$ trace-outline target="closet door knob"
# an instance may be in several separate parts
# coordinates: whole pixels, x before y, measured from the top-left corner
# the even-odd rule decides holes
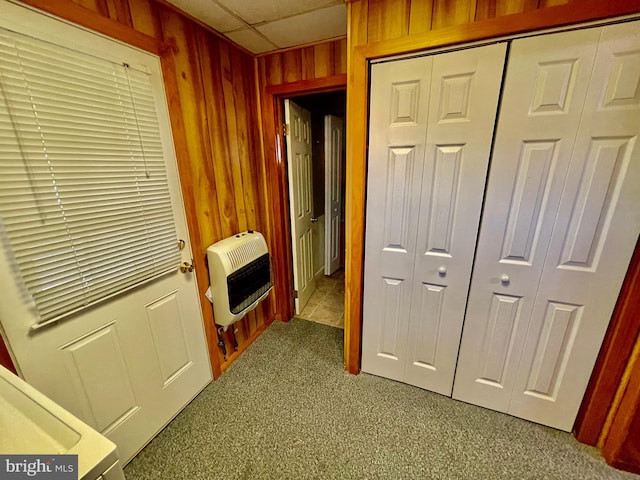
[[[510,278],[509,275],[503,273],[500,279],[503,284],[508,284],[510,282]]]
[[[445,265],[442,266],[441,265],[438,269],[439,274],[442,276],[446,275],[447,270]]]

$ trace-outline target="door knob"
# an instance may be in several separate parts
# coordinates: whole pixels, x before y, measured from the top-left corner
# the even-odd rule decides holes
[[[441,276],[445,276],[447,271],[447,270],[446,266],[443,265],[438,268],[438,272]]]
[[[502,274],[500,279],[503,284],[508,284],[510,282],[510,278],[509,275],[505,274]]]
[[[311,223],[316,223],[318,222],[318,218],[314,217],[311,218]]]
[[[193,264],[185,261],[180,265],[180,270],[182,273],[193,272],[194,268]]]

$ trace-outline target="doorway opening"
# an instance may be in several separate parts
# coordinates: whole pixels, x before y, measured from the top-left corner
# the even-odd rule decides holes
[[[289,125],[285,143],[288,173],[293,276],[293,289],[296,293],[294,314],[298,317],[344,329],[344,292],[345,230],[344,226],[345,156],[346,90],[299,96],[284,100],[284,123]]]

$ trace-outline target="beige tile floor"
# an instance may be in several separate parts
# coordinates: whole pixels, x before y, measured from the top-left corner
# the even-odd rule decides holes
[[[344,329],[344,270],[340,269],[329,277],[325,276],[319,277],[316,281],[316,290],[310,298],[306,306],[298,317],[315,322]]]

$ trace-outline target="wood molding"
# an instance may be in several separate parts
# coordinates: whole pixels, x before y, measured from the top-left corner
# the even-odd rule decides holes
[[[602,445],[602,452],[607,462],[614,467],[640,474],[640,346],[640,337],[636,337],[636,347],[630,360],[625,376],[629,382],[623,382],[620,387],[623,391],[619,405],[613,416],[609,431]]]
[[[585,0],[577,2],[493,18],[476,22],[457,25],[372,43],[349,46],[347,109],[348,122],[347,129],[347,220],[346,241],[347,245],[345,331],[345,365],[348,372],[359,373],[361,357],[362,305],[364,264],[363,259],[365,208],[366,166],[367,139],[368,62],[373,59],[478,41],[502,36],[518,34],[638,13],[640,9],[640,0],[613,0],[604,2],[599,0]],[[349,2],[349,32],[359,32],[360,38],[367,29],[366,25],[351,24],[355,19],[366,22],[369,17],[353,10],[363,8],[360,2]]]
[[[347,74],[340,74],[322,78],[285,83],[277,85],[269,86],[265,88],[265,93],[272,96],[296,96],[333,91],[345,88],[347,84]]]
[[[272,251],[276,304],[276,317],[283,321],[288,321],[294,316],[294,306],[292,293],[293,285],[293,270],[291,248],[291,234],[289,196],[287,178],[287,167],[285,155],[285,144],[281,126],[283,115],[281,103],[284,98],[344,89],[347,83],[347,75],[343,74],[266,86],[265,63],[257,58],[258,81],[260,85],[260,103],[262,123],[264,160],[266,168],[269,197],[270,217],[272,236],[268,241]]]
[[[636,319],[640,318],[640,289],[640,242],[638,242],[617,302],[608,331],[604,340],[577,418],[574,430],[577,439],[581,442],[595,446],[601,437],[611,410],[617,410],[615,403],[616,392],[621,382],[636,340],[640,334],[640,322]]]
[[[163,47],[162,42],[159,40],[133,29],[132,26],[104,16],[94,11],[77,4],[69,1],[33,0],[20,0],[24,3],[58,17],[65,21],[69,21],[103,34],[152,53],[159,55]],[[115,15],[120,12],[114,12]]]

